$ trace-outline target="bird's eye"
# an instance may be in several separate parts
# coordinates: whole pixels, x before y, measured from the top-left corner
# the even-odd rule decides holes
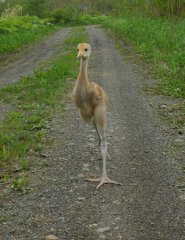
[[[85,49],[86,53],[88,50],[86,47]]]

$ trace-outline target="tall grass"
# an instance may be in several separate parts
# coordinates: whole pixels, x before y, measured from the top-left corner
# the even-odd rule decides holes
[[[129,16],[129,15],[122,18],[113,18],[111,17],[104,21],[103,27],[110,29],[120,38],[131,42],[134,47],[143,57],[146,60],[150,63],[152,63],[152,67],[160,79],[159,91],[164,94],[173,96],[177,97],[181,97],[185,98],[185,43],[184,39],[185,33],[185,21],[183,20],[175,22],[169,20],[165,20],[150,18],[139,16]]]

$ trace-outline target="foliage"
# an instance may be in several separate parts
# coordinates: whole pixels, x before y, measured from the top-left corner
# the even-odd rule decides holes
[[[70,8],[58,8],[56,9],[52,12],[50,16],[53,18],[53,22],[56,23],[62,22],[67,23],[74,21],[76,18],[75,14],[73,12]]]
[[[2,14],[2,16],[6,17],[11,16],[17,16],[22,15],[22,6],[20,5],[16,5],[14,6],[10,8],[11,7],[6,8]]]
[[[0,18],[0,33],[7,33],[20,32],[24,30],[39,30],[45,27],[46,25],[44,21],[35,16],[34,17],[26,16],[18,17],[20,16],[7,16],[5,15]]]
[[[80,15],[77,19],[77,23],[80,24],[84,25],[95,24],[99,24],[103,23],[103,21],[107,19],[107,16],[105,15],[93,15],[87,14],[84,14]]]
[[[38,39],[47,33],[55,29],[54,28],[54,27],[50,25],[47,21],[39,19],[38,17],[22,16],[7,16],[3,15],[5,16],[0,17],[0,53],[16,51],[19,48],[24,44],[27,44],[34,41]]]
[[[117,1],[111,0],[95,0],[97,1],[92,0],[86,1],[87,0],[84,0],[80,1],[83,5],[84,10],[90,9],[89,10],[88,12],[93,13],[104,14],[109,15],[120,16],[124,16],[126,12],[127,13],[132,13],[132,14],[153,16],[162,17],[176,18],[177,17],[184,17],[185,15],[185,1],[183,0],[166,0],[168,1],[160,0],[127,0],[115,0]]]
[[[22,193],[26,193],[28,189],[27,188],[29,181],[28,177],[23,176],[19,176],[19,177],[13,180],[12,189],[16,190],[17,191],[21,191]]]
[[[184,66],[185,58],[185,45],[184,41],[185,31],[185,21],[183,20],[175,22],[169,20],[165,20],[142,17],[136,16],[128,15],[123,18],[108,18],[104,23],[104,27],[108,28],[115,32],[118,37],[123,38],[131,42],[138,52],[142,54],[143,58],[152,64],[153,68],[161,80],[159,89],[162,93],[179,97],[185,98],[185,64]]]
[[[35,15],[43,18],[49,16],[51,12],[57,12],[57,9],[64,9],[68,16],[70,15],[71,17],[72,20],[74,16],[86,14],[95,15],[107,15],[122,16],[126,13],[139,14],[150,16],[165,17],[172,18],[185,17],[185,0],[166,0],[168,1],[160,0],[115,0],[79,0],[33,0],[7,0],[4,4],[0,3],[0,10],[9,6],[21,5],[23,8],[23,15],[27,14],[31,15]]]
[[[102,15],[92,15],[85,13],[87,14],[80,14],[82,15],[72,13],[69,9],[62,8],[60,9],[54,10],[54,12],[50,15],[53,19],[52,23],[62,23],[69,24],[69,23],[73,25],[84,25],[95,24],[99,24],[103,22],[107,17],[108,16]]]
[[[22,6],[22,9],[21,14],[25,15],[28,14],[33,16],[34,15],[35,15],[39,17],[44,17],[45,10],[46,6],[48,0],[8,0],[4,2],[4,3],[1,7],[1,9],[6,11],[6,9],[11,9],[18,5]]]
[[[43,0],[29,0],[28,11],[27,9],[28,13],[27,11],[28,14],[33,16],[35,15],[39,17],[40,18],[44,17],[45,15],[45,3],[47,3],[47,1]]]

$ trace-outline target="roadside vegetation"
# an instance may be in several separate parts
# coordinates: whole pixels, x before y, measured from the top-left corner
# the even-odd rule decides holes
[[[15,52],[19,50],[22,46],[27,45],[34,42],[39,40],[44,36],[49,34],[49,33],[62,27],[68,26],[72,26],[93,24],[97,24],[101,23],[105,20],[106,16],[92,16],[89,14],[74,15],[72,11],[68,11],[67,9],[58,8],[54,10],[49,14],[47,18],[41,19],[36,16],[32,16],[26,15],[25,16],[19,15],[23,12],[22,6],[18,5],[10,7],[5,9],[0,18],[0,54]]]
[[[185,20],[181,19],[174,21],[170,19],[165,19],[150,17],[146,17],[139,15],[134,16],[129,14],[119,18],[110,17],[104,21],[103,26],[111,31],[119,40],[128,42],[140,56],[140,57],[147,66],[149,70],[158,81],[158,84],[153,87],[148,88],[147,91],[155,94],[159,94],[185,99],[185,44],[184,40],[185,32]],[[175,103],[165,108],[165,111],[162,111],[166,119],[170,121],[173,127],[182,135],[185,131],[185,102],[181,101],[180,103]]]
[[[46,20],[42,20],[35,16],[19,16],[19,12],[22,6],[18,6],[10,9],[5,9],[5,12],[1,15],[0,20],[0,54],[14,52],[21,48],[23,45],[31,43],[36,41],[43,37],[43,36],[56,29],[52,24],[48,23],[47,18]]]
[[[43,36],[56,29],[54,26],[50,25],[36,17],[22,16],[23,17],[17,16],[15,17],[1,17],[0,20],[0,54],[3,53],[10,52],[14,52],[21,48],[23,45],[35,42],[37,40],[41,39]]]
[[[103,27],[109,30],[116,37],[120,50],[122,47],[122,43],[125,42],[138,54],[154,77],[154,78],[158,80],[156,85],[147,89],[151,93],[180,98],[179,103],[172,103],[161,111],[165,117],[170,122],[172,127],[176,129],[178,133],[182,134],[185,133],[185,101],[182,100],[185,98],[185,43],[184,39],[185,33],[185,1],[177,0],[171,0],[167,1],[159,0],[154,1],[150,0],[145,1],[143,0],[138,1],[136,0],[132,1],[126,0],[123,1],[119,0],[115,2],[111,0],[101,5],[102,1],[100,0],[96,2],[96,7],[93,9],[109,16],[103,21]]]
[[[151,64],[152,69],[154,70],[160,80],[158,90],[162,94],[185,98],[185,54],[185,45],[184,41],[185,31],[185,20],[180,20],[176,22],[170,20],[166,20],[150,18],[146,18],[142,16],[131,16],[129,15],[122,18],[110,18],[105,21],[103,25],[104,27],[109,29],[115,33],[118,37],[132,44],[132,45],[142,57],[146,61]]]
[[[24,183],[28,184],[28,179],[22,176],[21,174],[30,169],[32,165],[36,164],[33,159],[36,159],[41,149],[45,139],[47,131],[47,122],[51,119],[56,104],[62,106],[60,107],[64,110],[61,103],[62,96],[67,90],[71,83],[71,79],[75,79],[78,66],[78,62],[76,60],[76,45],[80,42],[86,41],[87,37],[83,27],[78,27],[73,30],[71,37],[66,40],[63,46],[65,52],[60,56],[43,66],[42,68],[35,71],[34,76],[30,77],[24,77],[17,83],[4,88],[0,90],[0,101],[4,103],[14,104],[13,105],[14,110],[8,113],[4,120],[0,124],[0,166],[1,170],[0,175],[0,183],[8,180],[14,172],[20,172],[20,179],[19,178],[13,181],[13,188],[18,190],[22,189],[25,193]]]

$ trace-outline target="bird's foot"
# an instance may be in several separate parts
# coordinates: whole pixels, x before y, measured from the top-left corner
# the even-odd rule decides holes
[[[100,182],[96,188],[97,189],[98,189],[104,184],[111,184],[122,185],[122,184],[112,180],[106,176],[102,176],[102,177],[94,179],[89,178],[91,179],[85,179],[86,181],[95,182]]]

